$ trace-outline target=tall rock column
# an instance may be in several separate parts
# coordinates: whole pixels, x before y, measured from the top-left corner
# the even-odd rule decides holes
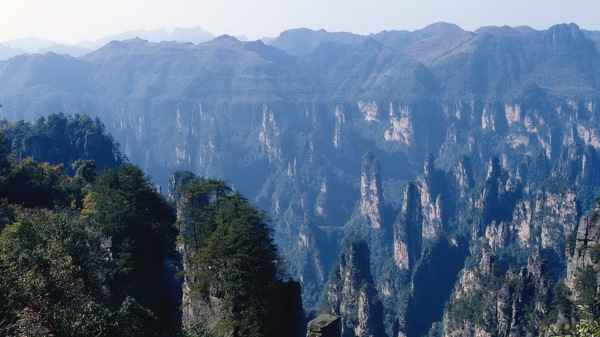
[[[421,254],[423,217],[420,200],[421,198],[419,190],[415,183],[409,183],[406,187],[404,195],[404,199],[401,212],[394,226],[394,239],[393,243],[394,251],[394,260],[399,269],[412,269],[419,258]]]
[[[423,175],[418,178],[418,188],[420,193],[423,222],[422,234],[424,239],[432,239],[442,232],[442,207],[442,196],[441,191],[445,190],[446,184],[443,172],[435,168],[433,155],[430,152],[425,158]]]
[[[381,228],[382,225],[381,204],[383,200],[381,184],[379,173],[379,164],[377,160],[375,160],[373,153],[370,151],[365,154],[362,162],[361,185],[360,214],[367,219],[371,228]]]
[[[197,177],[192,172],[186,171],[179,171],[174,173],[169,177],[168,188],[168,200],[175,205],[180,232],[184,232],[189,228],[190,222],[189,214],[185,210],[186,203],[194,202],[195,206],[199,207],[209,203],[209,199],[208,195],[201,195],[197,196],[196,200],[191,200],[180,192],[180,187],[185,185]],[[208,304],[201,301],[193,300],[191,294],[191,284],[195,281],[189,273],[184,273],[182,288],[182,320],[184,325],[188,325],[195,321],[198,317],[204,316],[219,317],[222,307],[220,299],[213,297],[208,300]],[[181,241],[176,248],[182,256],[182,266],[184,271],[189,270],[189,263],[191,256],[191,248]],[[210,315],[206,314],[210,311]]]
[[[345,246],[340,256],[337,264],[332,271],[330,282],[326,290],[326,296],[324,306],[326,312],[341,316],[342,333],[343,337],[359,336],[364,337],[381,337],[386,336],[383,324],[383,309],[374,286],[373,280],[370,270],[370,253],[366,242],[358,239],[351,239]]]
[[[499,159],[493,156],[489,161],[484,183],[479,195],[475,201],[475,209],[480,210],[480,218],[473,228],[473,237],[477,238],[485,235],[486,229],[494,220],[497,223],[504,221],[510,221],[512,217],[512,212],[517,202],[522,196],[520,183],[509,177],[508,172],[502,169]]]
[[[567,249],[568,260],[567,265],[567,274],[565,280],[565,284],[572,294],[572,300],[577,303],[591,304],[597,306],[591,309],[600,311],[599,298],[600,300],[600,269],[598,266],[600,262],[600,204],[597,204],[594,212],[587,217],[581,217],[574,242],[569,242]]]

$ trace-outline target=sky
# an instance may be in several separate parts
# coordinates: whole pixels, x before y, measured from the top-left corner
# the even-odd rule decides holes
[[[600,12],[600,1],[596,0],[370,0],[45,0],[0,0],[0,41],[33,36],[64,43],[74,43],[87,40],[95,40],[102,37],[131,30],[199,26],[216,35],[243,35],[252,40],[264,37],[277,37],[283,30],[302,27],[332,31],[348,31],[360,34],[375,33],[384,30],[413,30],[422,28],[432,23],[443,21],[457,24],[464,29],[471,30],[490,25],[529,26],[538,29],[545,29],[557,23],[577,23],[581,28],[600,31],[600,21],[597,17]]]

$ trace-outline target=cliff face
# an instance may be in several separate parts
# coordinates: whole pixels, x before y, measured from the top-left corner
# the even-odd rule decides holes
[[[494,251],[500,251],[508,247],[516,246],[520,249],[551,249],[557,258],[564,260],[564,243],[568,236],[575,230],[580,213],[577,195],[574,189],[574,185],[564,178],[555,176],[548,179],[541,187],[533,198],[520,201],[514,206],[511,220],[499,222],[493,221],[485,230],[485,240]]]
[[[415,182],[408,183],[404,190],[403,203],[394,227],[394,259],[399,269],[412,269],[421,256],[422,248],[429,242],[440,236],[451,232],[457,228],[459,223],[465,219],[466,214],[473,206],[473,198],[472,194],[474,186],[470,162],[467,157],[463,157],[449,170],[445,172],[435,166],[433,155],[429,154],[425,159],[423,174],[417,178]]]
[[[191,284],[195,281],[191,274],[184,272],[190,269],[191,252],[184,242],[178,244],[177,249],[181,256],[181,263],[184,271],[182,289],[182,321],[184,326],[188,326],[199,319],[209,328],[213,328],[220,319],[224,317],[225,313],[223,305],[223,300],[215,296],[210,296],[205,299],[200,299],[192,298],[192,293]],[[184,208],[184,204],[188,199],[180,191],[180,187],[186,184],[196,176],[190,172],[176,172],[170,176],[168,185],[167,194],[168,201],[172,203],[175,207],[180,231],[185,231],[189,224],[189,214]],[[197,206],[200,207],[209,203],[209,195],[203,195],[198,198],[199,202]]]
[[[443,232],[444,221],[446,216],[444,206],[444,202],[447,201],[447,193],[448,183],[443,171],[439,170],[435,167],[433,154],[429,153],[425,159],[423,173],[423,175],[417,179],[421,198],[421,206],[423,214],[423,219],[422,234],[424,239],[431,239]]]
[[[306,337],[340,337],[341,335],[340,327],[341,323],[340,318],[341,317],[328,314],[323,314],[308,323],[307,333]]]
[[[521,189],[518,182],[510,178],[507,171],[502,168],[497,157],[492,157],[489,161],[485,178],[475,201],[474,209],[479,212],[478,224],[474,226],[472,234],[474,238],[480,237],[485,234],[486,228],[489,224],[509,221],[513,207],[521,195]]]
[[[448,238],[443,235],[433,240],[424,251],[412,274],[412,288],[405,315],[406,324],[404,330],[409,337],[426,335],[433,324],[441,320],[444,312],[444,303],[449,299],[458,274],[463,266],[465,257],[468,253],[465,243],[455,238]]]
[[[442,325],[443,336],[533,336],[539,333],[542,323],[546,324],[551,301],[551,290],[555,282],[561,278],[565,270],[564,243],[576,227],[580,212],[574,185],[563,177],[553,175],[540,184],[532,198],[523,198],[520,194],[520,184],[510,183],[511,179],[501,169],[496,161],[491,160],[481,188],[475,190],[475,222],[468,261],[479,255],[478,266],[463,269],[445,310]]]
[[[476,185],[472,180],[468,158],[463,157],[454,167],[445,173],[431,164],[431,159],[426,160],[424,174],[405,188],[403,205],[394,228],[394,263],[400,270],[409,270],[412,275],[410,294],[402,329],[409,336],[418,336],[432,329],[431,334],[464,335],[493,335],[497,333],[505,335],[534,334],[545,318],[543,313],[549,310],[549,291],[564,272],[565,264],[564,252],[566,239],[576,226],[580,211],[575,185],[561,175],[554,175],[538,183],[535,194],[529,198],[524,192],[526,188],[501,165],[498,158],[492,158],[488,163],[486,172]],[[467,257],[467,265],[482,249],[485,253],[477,269],[465,268],[457,277]],[[531,324],[526,324],[506,313],[509,307],[516,316],[532,310]],[[497,312],[486,316],[487,323],[477,326],[472,322],[483,322],[483,316],[477,314],[478,310],[490,310],[493,306]],[[428,226],[436,229],[434,240],[421,231]],[[459,327],[450,319],[455,314],[464,321],[464,327]],[[458,309],[444,309],[443,302],[458,303]],[[463,299],[477,289],[479,299]],[[496,274],[491,273],[493,259],[498,259]],[[506,269],[509,264],[516,265],[515,269]],[[426,207],[431,216],[424,216]],[[429,194],[425,199],[421,193]]]
[[[338,264],[334,267],[326,293],[326,298],[324,304],[325,311],[337,315],[341,316],[342,336],[346,337],[357,336],[368,336],[377,337],[386,335],[383,323],[383,311],[370,271],[369,249],[364,241],[354,240],[346,245],[339,258]]]

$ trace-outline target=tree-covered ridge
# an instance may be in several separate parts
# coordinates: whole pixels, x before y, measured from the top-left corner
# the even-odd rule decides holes
[[[108,166],[115,168],[127,160],[119,150],[119,144],[113,139],[111,135],[106,133],[104,124],[97,117],[93,119],[87,115],[78,115],[72,116],[59,113],[40,118],[33,124],[22,121],[11,123],[4,119],[0,120],[0,128],[9,138],[7,144],[9,152],[13,154],[19,160],[32,156],[39,162],[47,162],[54,165],[63,164],[65,169],[71,173],[75,172],[71,169],[71,164],[79,159],[94,159],[96,166],[101,169]]]

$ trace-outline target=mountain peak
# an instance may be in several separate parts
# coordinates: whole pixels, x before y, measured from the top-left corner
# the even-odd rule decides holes
[[[578,25],[572,23],[568,24],[564,23],[562,24],[558,24],[551,27],[545,31],[545,38],[547,42],[552,44],[552,46],[556,48],[565,47],[570,47],[575,45],[582,46],[586,46],[593,48],[593,43],[589,40],[586,37]]]
[[[276,47],[283,50],[287,53],[294,56],[305,56],[310,54],[320,45],[326,42],[332,42],[346,44],[355,44],[364,41],[365,37],[363,36],[347,32],[328,32],[323,29],[316,31],[306,28],[299,28],[297,29],[287,30],[283,32],[276,38],[270,41],[269,45]]]
[[[519,33],[523,32],[523,30],[519,30],[512,27],[506,25],[502,26],[491,25],[489,26],[483,26],[474,31],[475,33],[479,34],[483,34],[487,33],[497,35],[505,35]]]
[[[139,37],[134,38],[120,41],[114,40],[108,43],[107,46],[120,47],[138,47],[149,44],[151,43],[147,40],[143,39]]]
[[[236,37],[226,34],[219,36],[214,39],[214,41],[234,41],[239,42],[239,41]]]
[[[455,24],[444,22],[438,22],[429,25],[419,30],[419,31],[423,32],[427,32],[436,34],[445,33],[456,32],[460,32],[464,31],[462,28]]]
[[[574,39],[578,38],[583,37],[583,33],[582,33],[580,28],[577,24],[573,23],[565,24],[567,23],[561,23],[563,24],[558,24],[551,27],[547,30],[555,34],[560,34],[565,36],[569,35]]]

